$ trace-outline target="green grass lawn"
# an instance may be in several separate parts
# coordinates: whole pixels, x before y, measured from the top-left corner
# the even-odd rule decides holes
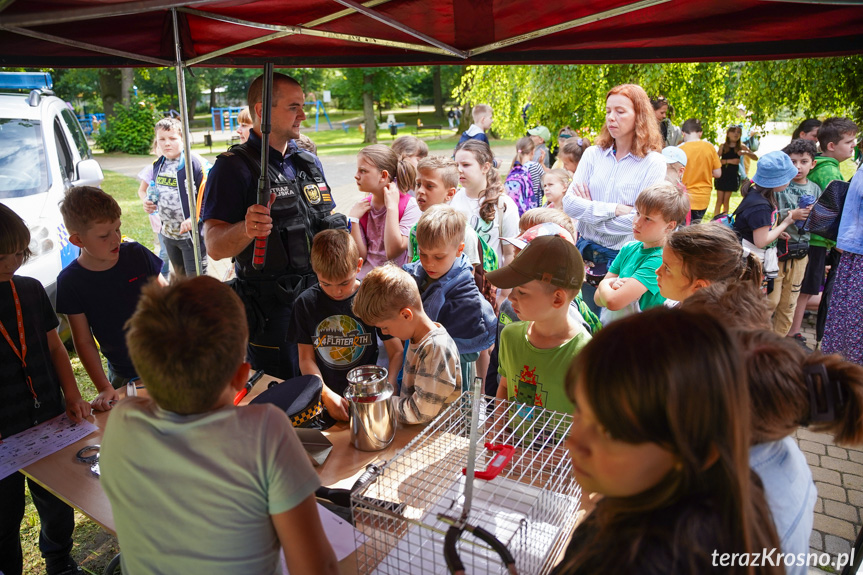
[[[327,110],[334,129],[330,129],[325,117],[321,114],[319,120],[320,131],[314,131],[315,122],[314,109],[306,109],[307,118],[303,124],[302,132],[316,143],[319,156],[347,155],[356,153],[365,146],[363,142],[364,132],[359,129],[359,124],[363,122],[362,110],[351,110],[332,113]],[[457,143],[460,133],[449,128],[447,119],[430,112],[420,112],[407,108],[392,112],[398,122],[406,125],[398,129],[398,135],[414,135],[418,118],[425,126],[442,125],[439,139],[434,131],[420,131],[417,135],[426,141],[431,151],[452,151]],[[389,144],[398,136],[392,136],[388,130],[378,127],[377,137],[378,143]],[[209,148],[201,144],[194,144],[191,148],[199,153],[209,153]],[[495,144],[505,143],[514,145],[515,140],[495,140]],[[388,114],[384,114],[384,121],[376,114],[377,124],[384,123]],[[202,125],[198,117],[194,122],[196,129]],[[214,152],[218,153],[217,149],[221,145],[213,145]],[[212,125],[208,123],[202,128],[209,129]],[[347,126],[347,130],[342,128],[342,122]]]

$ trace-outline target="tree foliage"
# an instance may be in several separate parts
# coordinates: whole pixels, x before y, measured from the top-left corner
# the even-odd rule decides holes
[[[849,115],[859,119],[863,108],[863,57],[852,57],[766,62],[568,65],[548,66],[473,66],[468,68],[453,95],[465,104],[489,103],[495,111],[494,130],[504,136],[514,137],[524,134],[527,127],[540,124],[548,126],[553,135],[567,124],[585,134],[597,134],[604,121],[605,95],[614,85],[633,83],[641,85],[651,97],[664,95],[676,111],[672,121],[678,124],[691,117],[699,118],[705,127],[704,138],[715,142],[723,135],[727,126],[740,121],[738,106],[744,106],[753,124],[762,125],[781,111],[789,111],[797,117],[823,117],[829,115]],[[522,116],[523,107],[529,103],[526,127]]]
[[[739,71],[738,90],[745,95],[744,103],[753,114],[753,119],[760,123],[771,117],[775,109],[783,107],[799,111],[801,117],[849,116],[863,126],[863,55],[841,57],[794,60],[749,62]]]
[[[154,136],[153,129],[158,117],[153,98],[148,98],[127,106],[116,104],[114,108],[115,114],[114,120],[110,122],[105,132],[96,134],[96,144],[107,152],[119,151],[131,154],[144,155],[150,152]]]

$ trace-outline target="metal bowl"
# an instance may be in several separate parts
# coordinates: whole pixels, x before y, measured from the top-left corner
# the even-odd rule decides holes
[[[380,393],[387,384],[388,369],[374,365],[366,365],[355,368],[348,372],[347,379],[355,396]]]

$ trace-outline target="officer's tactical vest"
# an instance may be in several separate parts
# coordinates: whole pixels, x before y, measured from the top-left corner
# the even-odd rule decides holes
[[[291,156],[295,168],[296,178],[290,181],[272,162],[267,165],[271,192],[277,195],[270,212],[274,227],[268,238],[265,266],[261,271],[252,268],[253,242],[234,258],[238,265],[238,276],[247,279],[275,279],[287,275],[304,275],[313,274],[310,259],[311,242],[315,234],[323,229],[346,228],[345,217],[339,214],[331,215],[335,204],[323,174],[316,164],[312,155],[301,150]],[[260,177],[260,153],[245,144],[232,146],[229,153],[234,153],[246,162],[255,181]],[[251,193],[257,194],[256,187]]]

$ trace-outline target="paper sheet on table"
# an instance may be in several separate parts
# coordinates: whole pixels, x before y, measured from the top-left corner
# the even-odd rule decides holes
[[[0,480],[15,472],[84,438],[98,430],[97,426],[85,420],[77,424],[73,423],[65,413],[39,425],[16,434],[0,441]]]
[[[332,547],[338,561],[340,561],[356,551],[357,547],[365,541],[365,536],[361,533],[357,532],[351,524],[336,515],[318,503],[317,508],[319,513],[323,528]],[[287,567],[285,563],[284,553],[281,553],[281,559],[282,571],[284,575],[290,575]]]

